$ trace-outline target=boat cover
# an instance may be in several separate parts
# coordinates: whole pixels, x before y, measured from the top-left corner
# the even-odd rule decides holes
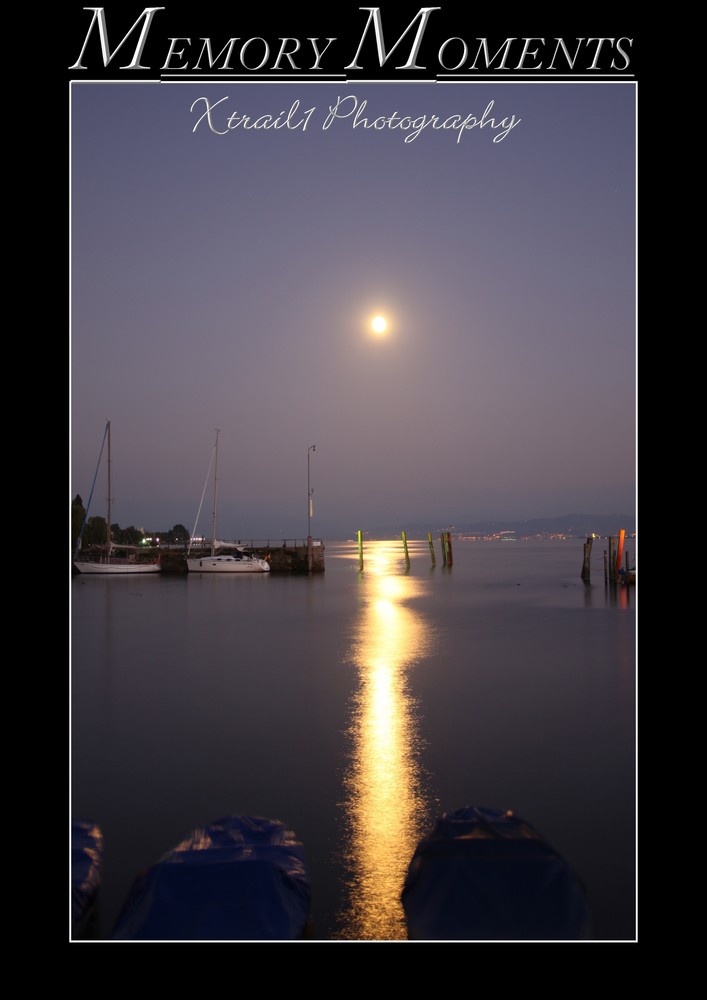
[[[229,816],[198,829],[156,863],[137,877],[116,924],[112,939],[135,940],[293,940],[304,936],[308,925],[311,893],[302,845],[280,821],[254,816]]]
[[[512,813],[472,806],[442,815],[433,830],[420,841],[410,864],[402,895],[410,940],[575,940],[588,938],[590,914],[583,887],[562,857],[526,822]]]
[[[78,938],[90,936],[91,927],[96,918],[96,903],[102,877],[103,838],[101,829],[94,823],[83,821],[73,821],[71,831],[72,903],[72,936]]]

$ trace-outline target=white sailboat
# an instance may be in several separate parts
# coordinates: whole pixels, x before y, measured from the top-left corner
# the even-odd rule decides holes
[[[106,530],[106,540],[104,545],[91,547],[85,551],[81,549],[83,531],[88,518],[88,508],[78,539],[73,564],[76,571],[84,575],[96,574],[107,575],[128,575],[160,572],[159,555],[140,546],[120,545],[111,540],[111,502],[112,494],[111,471],[111,423],[108,419],[98,463],[99,467],[104,446],[107,441],[107,478],[108,484]]]
[[[217,542],[216,531],[218,451],[220,432],[217,428],[212,460],[214,465],[212,532],[210,554],[194,558],[190,554],[201,508],[201,503],[187,553],[186,560],[188,571],[194,573],[266,573],[270,571],[270,564],[266,561],[246,552],[243,547]],[[205,494],[207,483],[203,486]]]

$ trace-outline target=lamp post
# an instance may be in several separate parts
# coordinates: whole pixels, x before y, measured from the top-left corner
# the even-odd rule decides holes
[[[310,486],[310,456],[311,452],[315,451],[316,447],[313,445],[308,448],[307,462],[308,472],[308,524],[307,547],[308,571],[311,572],[312,568],[312,545],[311,528],[312,506],[312,497],[313,491]]]

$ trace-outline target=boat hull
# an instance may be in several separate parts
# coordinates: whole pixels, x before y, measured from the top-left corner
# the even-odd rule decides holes
[[[74,561],[74,567],[81,575],[129,575],[151,573],[160,573],[160,564],[119,563],[81,562],[79,561]]]
[[[217,573],[226,574],[249,573],[268,573],[270,569],[269,563],[264,560],[250,557],[238,558],[222,556],[207,556],[199,558],[187,558],[186,563],[189,572],[202,573]]]

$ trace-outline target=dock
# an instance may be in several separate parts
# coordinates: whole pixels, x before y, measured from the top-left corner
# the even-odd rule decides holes
[[[239,540],[223,544],[221,548],[225,553],[230,548],[237,547],[268,561],[271,567],[270,573],[297,574],[319,573],[325,571],[324,546],[323,539],[311,539],[311,548],[307,539],[280,539],[254,540]],[[162,573],[187,574],[186,555],[186,546],[179,546],[179,548],[161,548],[160,562]],[[191,555],[197,557],[210,554],[210,548],[192,546]]]

